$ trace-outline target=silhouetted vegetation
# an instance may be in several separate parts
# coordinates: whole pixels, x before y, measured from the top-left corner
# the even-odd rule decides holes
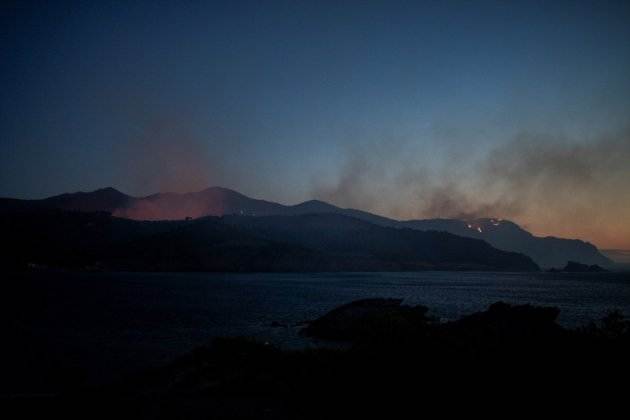
[[[395,409],[417,409],[417,404],[438,409],[467,401],[523,401],[524,409],[548,400],[561,390],[575,396],[615,398],[620,390],[608,381],[612,376],[622,378],[629,373],[630,323],[618,312],[612,312],[600,322],[577,330],[567,330],[556,323],[558,309],[525,305],[513,306],[499,301],[486,310],[451,322],[441,323],[427,316],[427,307],[408,306],[395,299],[367,299],[342,306],[312,322],[303,331],[313,337],[340,340],[339,347],[288,351],[244,338],[218,339],[210,346],[198,349],[163,368],[150,371],[120,383],[45,400],[41,407],[63,410],[64,414],[82,414],[84,408],[94,415],[147,418],[319,418],[369,416],[379,413],[391,417]]]

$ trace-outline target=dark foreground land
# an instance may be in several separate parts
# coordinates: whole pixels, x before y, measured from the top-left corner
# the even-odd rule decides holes
[[[442,413],[482,411],[499,411],[505,414],[535,412],[549,404],[567,410],[597,409],[600,414],[625,402],[630,353],[630,323],[620,313],[612,312],[599,323],[573,330],[565,329],[556,323],[558,309],[526,305],[514,306],[499,302],[485,310],[445,324],[432,319],[427,307],[403,305],[399,299],[366,299],[342,306],[307,324],[301,333],[328,343],[337,343],[310,350],[284,351],[267,344],[241,338],[216,340],[211,346],[200,348],[168,365],[107,386],[70,391],[58,396],[30,396],[5,398],[5,407],[18,410],[22,418],[60,414],[67,418],[267,418],[278,419],[321,418],[397,418],[420,417],[430,409]]]

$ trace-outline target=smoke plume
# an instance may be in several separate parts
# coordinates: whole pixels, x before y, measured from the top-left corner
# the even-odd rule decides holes
[[[436,169],[417,165],[398,156],[398,165],[392,165],[380,155],[360,153],[361,159],[349,158],[336,184],[320,185],[314,189],[314,195],[342,206],[358,207],[401,219],[442,217],[451,218],[499,217],[512,219],[539,234],[582,238],[607,247],[630,247],[630,130],[626,130],[594,138],[577,139],[540,134],[522,133],[510,141],[489,151],[482,159],[477,160],[458,153],[450,155]]]
[[[194,134],[190,128],[174,117],[162,117],[146,120],[127,144],[129,150],[124,154],[130,157],[127,167],[127,172],[130,180],[134,185],[136,191],[164,192],[182,192],[197,191],[209,186],[216,169],[209,153],[208,146],[198,137]]]

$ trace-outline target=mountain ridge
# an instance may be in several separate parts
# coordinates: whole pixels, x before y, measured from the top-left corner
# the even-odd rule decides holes
[[[247,216],[301,215],[315,213],[336,213],[386,227],[407,228],[424,231],[441,231],[465,237],[483,240],[501,250],[522,253],[529,256],[543,268],[562,267],[569,261],[609,266],[613,263],[592,244],[583,240],[535,236],[512,221],[495,218],[482,218],[467,220],[442,218],[409,220],[397,220],[356,209],[339,207],[317,199],[309,200],[293,205],[287,205],[265,200],[251,198],[235,190],[217,186],[213,186],[197,192],[181,193],[168,192],[139,197],[130,196],[112,187],[103,188],[90,192],[68,193],[37,200],[0,199],[0,206],[16,209],[49,208],[78,211],[104,211],[121,218],[152,221],[197,219],[202,217],[234,215]]]
[[[483,241],[461,237],[443,232],[429,232],[384,227],[344,215],[329,213],[292,216],[209,216],[193,220],[146,222],[114,217],[107,213],[75,212],[58,209],[45,209],[39,212],[6,212],[0,220],[0,228],[11,247],[0,255],[0,262],[4,267],[18,271],[33,270],[159,271],[236,272],[329,272],[449,270],[498,271],[539,271],[539,267],[526,255],[499,250]]]

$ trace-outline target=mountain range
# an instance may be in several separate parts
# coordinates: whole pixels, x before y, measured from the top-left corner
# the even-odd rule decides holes
[[[443,232],[430,232],[381,226],[347,216],[332,213],[289,216],[209,216],[191,220],[165,221],[140,221],[116,217],[104,212],[81,212],[40,208],[35,211],[6,211],[0,219],[4,242],[10,245],[0,256],[1,267],[18,271],[48,269],[127,271],[292,272],[383,271],[453,270],[538,271],[538,267],[530,258],[521,254],[499,250],[480,240],[462,237]]]
[[[612,261],[603,255],[594,245],[581,240],[550,237],[537,237],[511,221],[492,218],[483,218],[471,220],[447,219],[397,220],[355,209],[341,208],[319,200],[311,200],[295,205],[285,205],[269,201],[254,199],[232,190],[219,187],[211,187],[199,192],[185,193],[160,193],[142,197],[130,196],[110,187],[90,192],[67,193],[39,200],[0,199],[0,211],[26,211],[56,209],[83,212],[106,212],[118,218],[140,221],[167,221],[195,219],[211,216],[249,216],[242,220],[252,220],[264,216],[275,216],[336,215],[355,219],[380,227],[408,230],[446,232],[457,236],[482,240],[500,250],[525,254],[543,268],[562,267],[569,261],[578,261],[585,264],[611,265]],[[282,219],[286,224],[292,219]],[[247,226],[256,224],[248,221]]]

